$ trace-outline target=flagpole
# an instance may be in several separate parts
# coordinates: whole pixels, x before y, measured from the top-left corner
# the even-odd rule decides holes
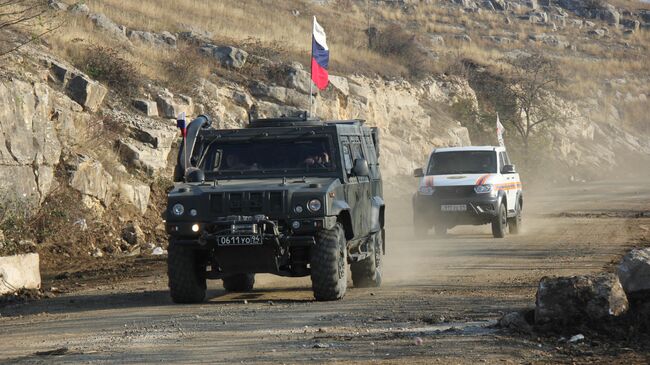
[[[313,35],[315,23],[315,17],[313,17],[312,20],[312,33],[311,42],[310,63],[310,79],[309,84],[310,82],[309,103],[309,118],[313,117],[312,116],[313,100],[313,79],[312,81],[313,73],[313,51],[314,53],[313,45],[314,41],[313,40],[314,35]]]

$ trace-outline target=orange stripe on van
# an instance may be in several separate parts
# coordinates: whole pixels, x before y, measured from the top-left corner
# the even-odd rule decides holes
[[[488,178],[489,178],[490,174],[486,174],[478,178],[475,184],[478,186],[481,185],[483,185]]]
[[[508,183],[496,184],[495,187],[497,190],[511,190],[520,189],[522,186],[521,182],[510,182]]]

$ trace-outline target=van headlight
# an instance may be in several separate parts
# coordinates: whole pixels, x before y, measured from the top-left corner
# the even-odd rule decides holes
[[[313,199],[308,202],[307,207],[311,212],[316,212],[320,210],[322,206],[322,204],[320,200],[316,199]]]
[[[479,185],[474,187],[475,192],[479,194],[491,193],[493,190],[493,185],[489,184],[485,185]]]
[[[182,204],[178,203],[172,206],[172,213],[176,216],[182,216],[184,213],[184,207]]]
[[[433,195],[434,191],[435,193],[435,188],[431,186],[420,186],[418,190],[421,195]]]

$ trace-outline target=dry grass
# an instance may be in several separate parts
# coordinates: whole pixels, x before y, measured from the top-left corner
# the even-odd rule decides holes
[[[212,32],[215,42],[239,45],[270,49],[281,44],[282,51],[272,57],[283,60],[296,60],[308,66],[311,28],[311,15],[316,15],[326,30],[331,51],[330,72],[334,74],[357,73],[390,77],[409,75],[408,67],[399,55],[386,55],[368,48],[367,26],[384,29],[393,24],[398,24],[424,41],[433,33],[445,37],[445,45],[431,45],[432,50],[440,59],[433,65],[432,72],[443,72],[458,59],[469,58],[483,64],[498,64],[507,51],[534,48],[560,60],[574,76],[576,82],[586,86],[578,88],[589,94],[588,89],[605,79],[632,72],[641,78],[650,76],[647,64],[647,47],[650,42],[650,32],[642,31],[630,36],[624,36],[612,29],[613,39],[595,41],[586,36],[587,29],[567,28],[553,32],[548,28],[513,19],[510,24],[505,24],[505,15],[497,12],[466,13],[444,0],[419,3],[415,11],[391,6],[371,4],[361,0],[338,0],[334,6],[319,6],[310,1],[292,0],[277,1],[273,0],[88,0],[91,11],[104,13],[116,22],[131,29],[161,31],[180,31],[194,28]],[[78,57],[89,45],[98,44],[121,49],[124,58],[134,64],[140,74],[151,79],[173,84],[179,82],[173,76],[178,74],[179,58],[186,52],[142,45],[125,46],[97,31],[84,18],[72,17],[63,31],[49,39],[53,49],[65,56]],[[528,34],[547,33],[566,37],[567,41],[578,46],[578,52],[573,52],[529,42]],[[514,40],[509,44],[497,44],[481,37],[488,35],[507,37]],[[200,76],[210,72],[215,66],[205,64],[198,67]],[[455,39],[454,35],[467,34],[473,39],[470,44]],[[633,7],[631,2],[618,0],[617,6]],[[192,62],[201,62],[200,58],[192,57]],[[644,8],[645,4],[637,4],[636,8]]]

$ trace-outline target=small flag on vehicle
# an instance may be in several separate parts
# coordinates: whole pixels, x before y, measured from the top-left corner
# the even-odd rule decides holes
[[[311,70],[311,76],[314,83],[320,90],[324,90],[328,85],[329,81],[328,80],[329,51],[325,32],[321,25],[317,21],[314,15],[313,22],[312,51]]]
[[[499,144],[501,147],[505,147],[503,136],[503,134],[505,131],[505,129],[503,125],[501,124],[498,113],[497,112],[496,124],[497,136]]]
[[[178,116],[177,121],[177,128],[179,128],[183,137],[186,137],[187,133],[186,119],[186,115],[185,112],[181,112]]]

